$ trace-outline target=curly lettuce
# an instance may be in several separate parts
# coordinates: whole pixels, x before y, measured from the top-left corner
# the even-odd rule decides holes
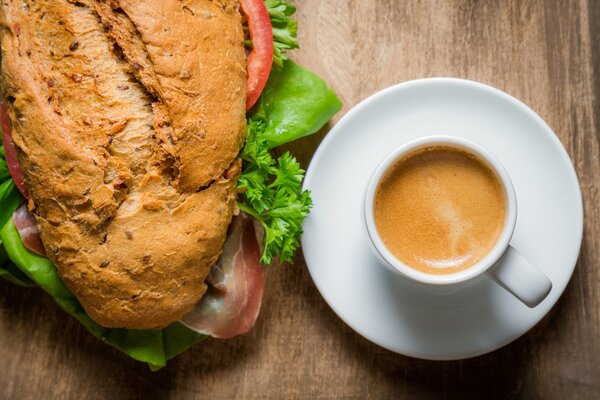
[[[299,245],[299,237],[302,232],[302,223],[308,214],[312,201],[308,192],[301,189],[301,184],[304,174],[297,161],[288,151],[276,160],[270,155],[268,142],[264,138],[264,132],[265,124],[261,121],[250,120],[248,124],[247,144],[242,152],[241,156],[244,161],[243,171],[238,182],[241,200],[238,205],[245,212],[251,215],[260,221],[264,229],[264,248],[260,261],[264,265],[270,264],[275,256],[282,262],[291,262]]]
[[[271,21],[274,43],[274,47],[273,66],[277,69],[283,68],[283,61],[288,59],[286,53],[289,50],[299,48],[299,44],[297,40],[297,21],[290,17],[297,11],[295,6],[285,1],[279,0],[265,0],[265,5],[269,14]]]

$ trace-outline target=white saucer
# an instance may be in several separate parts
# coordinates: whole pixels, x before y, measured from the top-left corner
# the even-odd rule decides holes
[[[447,360],[471,357],[489,352],[509,343],[525,333],[544,317],[562,294],[574,270],[582,240],[583,226],[583,207],[578,181],[570,159],[555,134],[540,117],[524,104],[503,92],[479,83],[456,79],[436,78],[408,82],[384,90],[363,101],[342,118],[320,145],[307,172],[304,187],[311,191],[315,206],[305,223],[302,242],[304,254],[311,275],[322,296],[343,321],[368,340],[397,353],[424,359]],[[459,289],[425,287],[396,275],[381,266],[371,250],[361,215],[362,200],[369,176],[383,157],[401,144],[418,137],[435,134],[448,134],[466,138],[491,151],[504,165],[514,182],[519,210],[516,228],[511,244],[553,280],[553,290],[536,309],[529,309],[485,276]]]

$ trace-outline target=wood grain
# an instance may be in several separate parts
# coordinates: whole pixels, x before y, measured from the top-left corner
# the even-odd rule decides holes
[[[178,357],[157,374],[97,341],[39,290],[14,287],[0,282],[0,398],[114,398],[309,399],[471,398],[582,399],[600,398],[600,285],[600,116],[600,2],[595,0],[404,0],[298,0],[301,50],[295,52],[293,58],[326,78],[346,105],[334,122],[353,105],[378,89],[406,80],[431,76],[453,76],[477,80],[498,87],[527,103],[549,123],[569,152],[581,180],[585,209],[585,233],[580,260],[566,292],[548,316],[526,335],[502,349],[474,359],[451,362],[429,362],[396,355],[371,344],[346,327],[326,305],[309,278],[301,254],[294,266],[269,267],[262,313],[254,332],[229,341],[209,340]],[[326,130],[288,146],[306,165]]]

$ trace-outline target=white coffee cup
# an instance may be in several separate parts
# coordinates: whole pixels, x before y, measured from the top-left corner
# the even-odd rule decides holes
[[[486,274],[529,307],[534,308],[543,301],[552,289],[552,283],[548,277],[517,252],[510,244],[517,220],[517,202],[513,185],[508,174],[500,162],[489,152],[473,142],[453,136],[429,136],[409,142],[393,151],[377,166],[368,183],[364,205],[364,218],[369,237],[376,253],[387,267],[393,271],[421,283],[431,285],[454,285],[468,281],[481,275]],[[444,145],[463,149],[478,156],[487,162],[496,173],[505,189],[507,209],[504,227],[496,243],[483,259],[476,264],[458,272],[447,274],[429,274],[410,267],[399,260],[388,250],[381,238],[376,227],[374,215],[374,200],[376,191],[382,178],[390,167],[399,159],[417,149],[436,145]]]

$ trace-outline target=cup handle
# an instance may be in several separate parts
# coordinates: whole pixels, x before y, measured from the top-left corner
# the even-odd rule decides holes
[[[527,306],[533,308],[540,304],[547,296],[550,292],[552,288],[552,283],[549,278],[518,253],[512,246],[508,246],[508,248],[496,264],[488,270],[488,275],[497,283],[512,294]]]

